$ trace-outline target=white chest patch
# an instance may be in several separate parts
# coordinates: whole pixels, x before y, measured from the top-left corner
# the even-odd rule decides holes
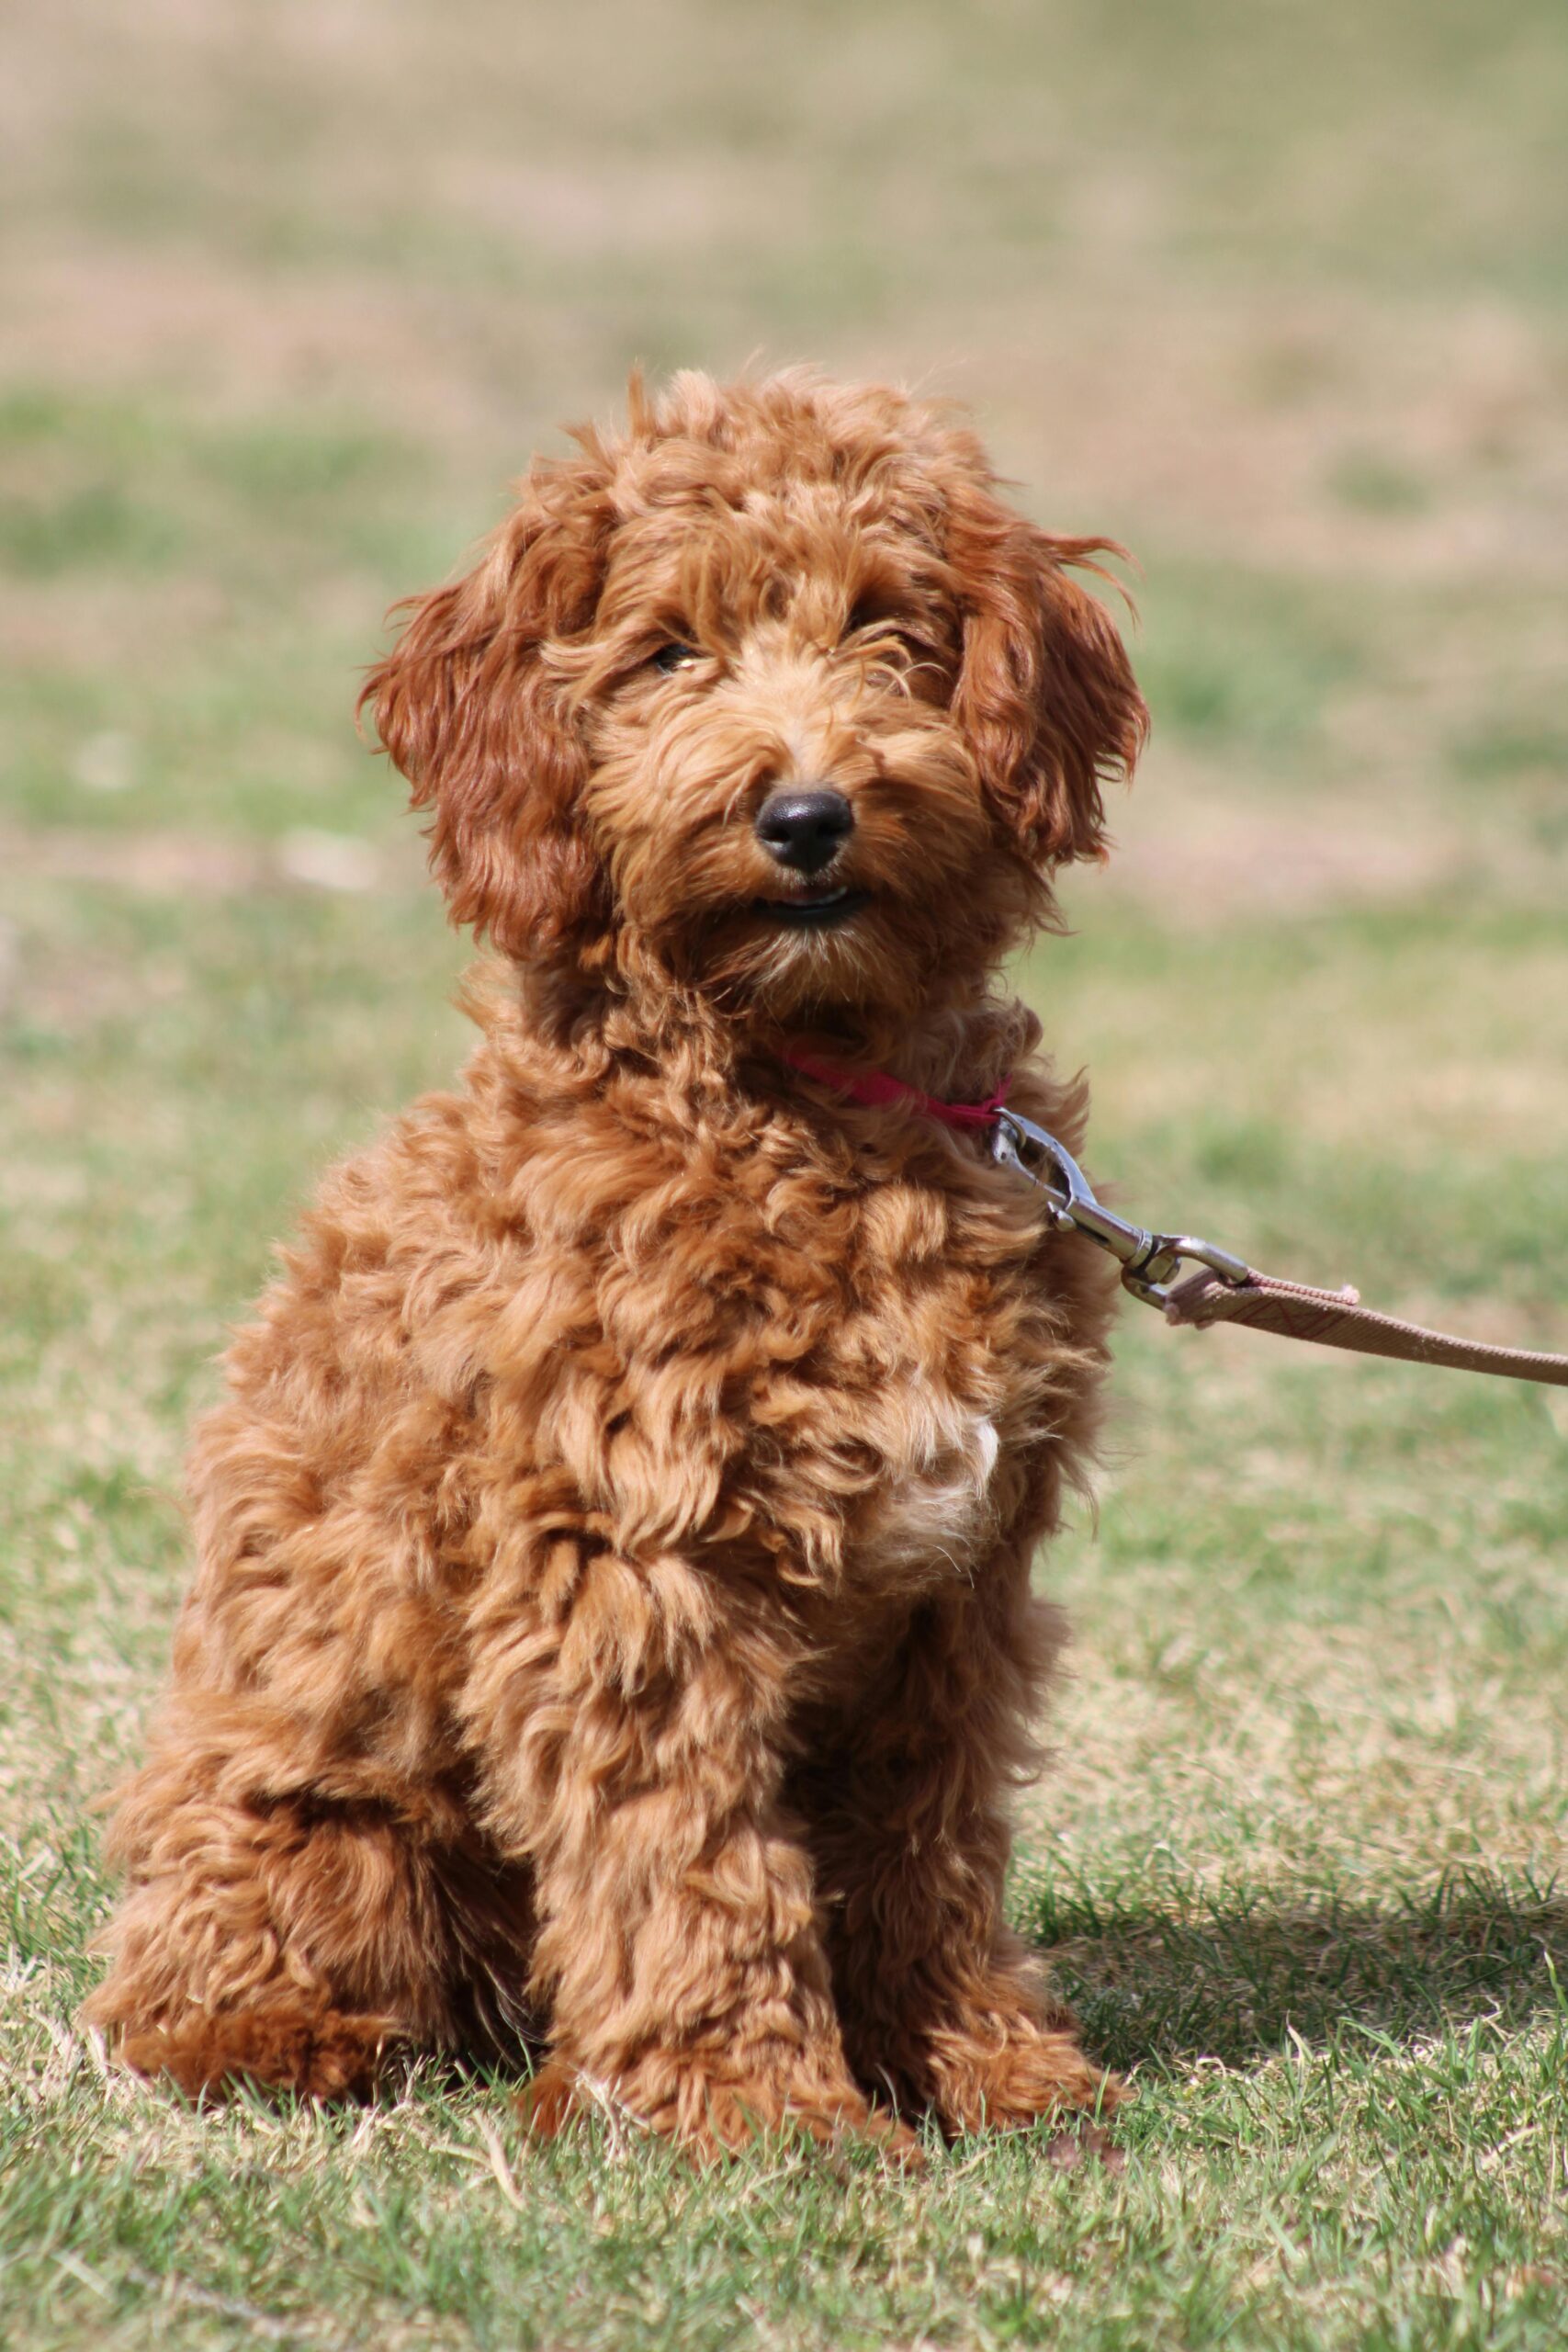
[[[872,1500],[858,1548],[868,1566],[925,1570],[940,1575],[965,1573],[993,1531],[989,1490],[999,1451],[998,1434],[991,1419],[961,1404],[945,1387],[922,1373],[890,1385],[878,1437],[886,1470]]]

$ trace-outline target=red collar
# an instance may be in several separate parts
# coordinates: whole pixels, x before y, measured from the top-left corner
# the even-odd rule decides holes
[[[981,1102],[951,1102],[931,1095],[884,1072],[853,1073],[838,1069],[794,1047],[782,1047],[779,1057],[788,1067],[840,1092],[862,1107],[899,1107],[914,1111],[960,1132],[990,1126],[1006,1100],[1011,1079],[1005,1080],[994,1094]]]

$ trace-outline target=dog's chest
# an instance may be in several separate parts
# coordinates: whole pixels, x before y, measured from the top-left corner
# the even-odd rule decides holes
[[[818,1306],[814,1342],[799,1366],[811,1379],[814,1408],[801,1416],[792,1459],[807,1513],[816,1505],[834,1530],[845,1575],[905,1588],[969,1572],[1004,1532],[1017,1506],[1019,1487],[1009,1467],[1048,1430],[1051,1374],[1061,1360],[1060,1333],[1032,1232],[1009,1233],[966,1204],[909,1184],[892,1184],[868,1194],[844,1226],[829,1301]]]
[[[987,1163],[915,1144],[908,1165],[869,1179],[846,1156],[814,1155],[808,1139],[770,1150],[750,1137],[733,1155],[682,1160],[653,1191],[639,1186],[592,1228],[573,1194],[571,1248],[536,1249],[498,1326],[508,1350],[492,1406],[498,1428],[527,1431],[533,1462],[565,1473],[629,1557],[654,1547],[762,1566],[807,1589],[897,1598],[965,1577],[1043,1501],[1042,1449],[1066,1422],[1087,1364],[1055,1244],[1043,1244],[1037,1210]],[[626,1172],[646,1172],[628,1148]]]

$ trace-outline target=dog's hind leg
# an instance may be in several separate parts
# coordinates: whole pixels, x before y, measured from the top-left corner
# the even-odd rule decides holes
[[[219,1791],[212,1764],[186,1750],[154,1757],[124,1798],[114,1841],[129,1868],[130,1887],[104,1939],[114,1964],[85,2012],[123,2062],[143,2074],[168,2075],[193,2098],[241,2079],[320,2099],[368,2093],[398,2052],[457,2046],[469,2039],[467,1956],[456,1942],[438,1848],[384,1804],[296,1795],[242,1803]]]

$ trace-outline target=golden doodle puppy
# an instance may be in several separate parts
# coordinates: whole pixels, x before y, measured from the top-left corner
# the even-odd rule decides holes
[[[482,1035],[458,1092],[428,1097],[333,1174],[228,1363],[229,1396],[198,1431],[190,1472],[198,1562],[149,1758],[123,1793],[113,1844],[130,1882],[90,2015],[127,2063],[199,2094],[241,2077],[316,2097],[367,2090],[399,2052],[547,2053],[528,2101],[542,2132],[592,2094],[702,2154],[780,2125],[908,2142],[908,2120],[931,2111],[950,2134],[1114,2103],[1001,1914],[1009,1788],[1027,1768],[1060,1625],[1030,1590],[1030,1560],[1089,1456],[1114,1275],[1089,1249],[1045,1232],[1032,1190],[987,1153],[985,1105],[1002,1095],[1077,1148],[1085,1104],[1037,1053],[1038,1023],[998,989],[999,961],[1052,912],[1052,869],[1102,850],[1101,781],[1132,769],[1146,718],[1111,618],[1073,576],[1106,542],[1050,537],[1002,503],[977,439],[944,410],[795,371],[727,387],[683,374],[655,401],[634,382],[627,430],[529,472],[515,510],[467,577],[420,600],[367,690],[381,741],[431,815],[432,859],[456,919],[489,934],[498,960],[469,1005]]]

